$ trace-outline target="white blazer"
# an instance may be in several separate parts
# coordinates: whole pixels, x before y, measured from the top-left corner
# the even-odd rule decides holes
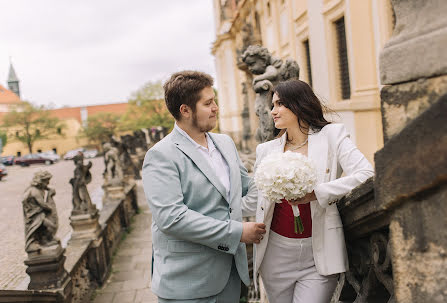
[[[312,241],[314,258],[317,271],[322,275],[329,275],[344,272],[348,269],[348,259],[345,244],[343,228],[339,213],[335,202],[356,187],[374,175],[373,167],[360,151],[356,147],[350,139],[343,124],[328,124],[318,132],[313,132],[309,135],[308,146],[308,156],[315,164],[317,171],[317,185],[314,190],[317,200],[311,202],[312,230]],[[260,191],[255,195],[251,194],[243,198],[244,215],[251,215],[256,208],[256,221],[266,223],[266,233],[260,243],[255,245],[254,254],[254,278],[257,273],[262,262],[268,243],[270,229],[274,208],[274,204],[266,200]],[[256,160],[254,171],[265,156],[273,152],[283,152],[286,139],[286,133],[280,138],[260,144],[256,150]],[[346,175],[340,178],[342,172]]]

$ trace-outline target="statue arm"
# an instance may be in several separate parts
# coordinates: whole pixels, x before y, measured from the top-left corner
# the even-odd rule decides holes
[[[47,205],[46,204],[39,190],[33,188],[31,191],[30,195],[27,197],[31,198],[35,198],[34,199],[39,206],[43,209],[49,211],[51,211],[51,208]]]
[[[253,85],[254,85],[258,82],[264,80],[274,81],[277,79],[278,75],[278,71],[276,67],[269,65],[271,66],[267,66],[266,71],[262,74],[255,77],[254,77],[253,81]]]

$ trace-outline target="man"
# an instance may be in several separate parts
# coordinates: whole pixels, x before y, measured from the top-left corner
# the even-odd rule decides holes
[[[265,232],[265,224],[250,222],[242,222],[241,198],[250,190],[255,188],[240,160],[233,141],[227,135],[209,133],[216,125],[218,108],[216,104],[212,78],[204,73],[192,71],[183,71],[172,75],[164,85],[166,105],[176,122],[172,132],[147,152],[143,166],[143,178],[144,190],[153,216],[152,233],[154,261],[152,283],[152,290],[159,298],[159,302],[239,302],[241,280],[248,286],[249,280],[245,243],[258,243]]]

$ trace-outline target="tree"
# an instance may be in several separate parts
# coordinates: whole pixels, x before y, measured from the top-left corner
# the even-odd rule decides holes
[[[174,120],[167,109],[163,99],[164,97],[164,91],[160,80],[154,82],[150,81],[132,95],[128,102],[129,106],[126,112],[121,119],[120,126],[120,130],[137,130],[143,128],[147,128],[155,126],[160,126],[168,128],[173,128]]]
[[[53,137],[54,136],[64,136],[63,131],[66,127],[65,123],[56,117],[52,117],[48,107],[41,105],[39,106],[25,101],[15,107],[12,111],[7,113],[2,119],[2,128],[6,129],[8,136],[14,140],[17,140],[23,143],[27,146],[30,153],[32,153],[33,146],[36,141]]]
[[[112,136],[116,134],[119,124],[120,116],[114,113],[98,113],[87,118],[87,122],[85,127],[81,131],[81,136],[87,138],[90,142],[95,143],[100,143],[104,142],[109,141]]]
[[[6,145],[7,141],[7,133],[0,130],[0,138],[2,142],[2,148]],[[1,148],[0,151],[1,153]]]

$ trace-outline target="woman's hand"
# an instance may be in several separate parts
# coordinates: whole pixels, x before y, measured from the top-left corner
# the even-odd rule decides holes
[[[302,198],[301,199],[291,200],[287,202],[292,206],[295,206],[301,204],[305,204],[311,201],[313,201],[317,199],[313,190],[312,192],[308,194]]]

